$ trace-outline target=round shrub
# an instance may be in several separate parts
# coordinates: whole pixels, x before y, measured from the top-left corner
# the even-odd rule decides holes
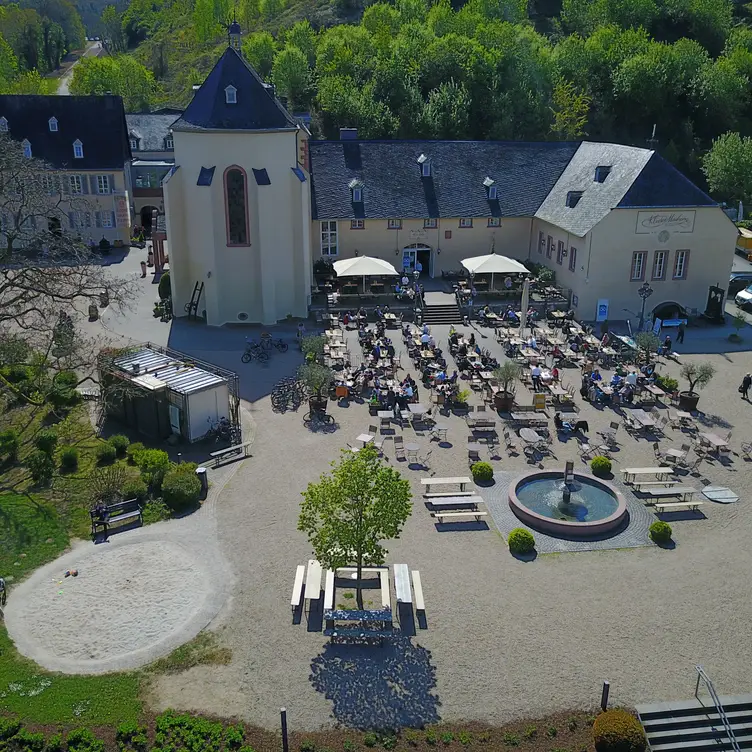
[[[37,449],[30,454],[25,461],[35,485],[45,485],[50,482],[54,473],[54,462],[50,454],[41,450]]]
[[[658,544],[666,544],[672,539],[672,529],[670,525],[663,521],[657,521],[650,525],[649,532],[650,536],[653,541]]]
[[[493,468],[491,464],[486,462],[475,462],[471,467],[472,476],[475,482],[487,482],[493,480]]]
[[[34,444],[37,449],[50,455],[54,453],[55,448],[57,444],[57,436],[55,432],[50,430],[43,430],[38,433],[34,440]]]
[[[165,300],[171,296],[171,291],[170,276],[169,271],[164,271],[159,279],[158,288],[158,293],[160,300]]]
[[[201,482],[195,474],[195,468],[185,465],[179,465],[167,472],[162,483],[162,494],[164,502],[174,511],[187,511],[198,506],[201,492]]]
[[[144,500],[147,496],[148,490],[144,481],[140,478],[131,478],[124,483],[121,489],[121,495],[124,500],[129,500],[136,499],[140,501]]]
[[[116,458],[117,453],[115,447],[108,442],[104,442],[97,447],[96,454],[97,459],[100,464],[108,464],[113,462]]]
[[[145,450],[143,443],[139,442],[134,442],[127,447],[125,451],[127,459],[129,463],[134,465],[138,465],[139,463],[138,459],[141,452]]]
[[[639,721],[632,715],[626,711],[617,709],[607,711],[597,716],[593,725],[593,734],[595,747],[598,752],[643,752],[646,747],[646,739]]]
[[[60,468],[66,471],[73,471],[78,468],[79,456],[78,448],[69,446],[62,449],[60,457]]]
[[[591,462],[591,469],[594,475],[606,475],[610,473],[612,468],[612,463],[610,459],[602,456],[595,456]]]
[[[10,461],[14,461],[18,458],[19,442],[19,438],[18,431],[14,429],[8,429],[0,433],[0,456]]]
[[[152,524],[161,521],[170,519],[171,515],[170,510],[161,498],[148,501],[144,506],[142,512],[142,519],[144,525]]]
[[[110,437],[108,441],[115,449],[118,457],[124,457],[129,446],[130,442],[128,438],[121,434],[117,434]]]
[[[511,554],[525,555],[531,553],[535,547],[535,539],[531,532],[523,528],[515,528],[510,533],[508,537],[508,543]]]
[[[138,465],[144,480],[152,489],[160,490],[165,475],[170,468],[170,460],[168,454],[162,450],[152,449],[145,449],[137,454],[137,459]]]

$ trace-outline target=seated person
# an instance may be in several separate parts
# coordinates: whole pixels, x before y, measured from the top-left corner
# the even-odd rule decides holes
[[[637,374],[631,370],[627,375],[624,382],[634,388],[637,384]]]
[[[471,347],[475,346],[476,343],[475,334],[473,333],[472,332],[469,338],[469,344]]]
[[[602,375],[601,375],[599,370],[598,369],[594,369],[591,374],[590,377],[591,381],[596,382],[602,381]]]
[[[420,339],[422,344],[424,345],[428,345],[431,341],[431,337],[429,333],[425,331],[424,331]]]
[[[612,387],[617,387],[623,379],[616,373],[615,372],[612,376],[610,383]]]
[[[529,347],[534,350],[537,350],[537,341],[533,335],[531,335],[527,343],[528,347]]]
[[[551,369],[551,374],[552,380],[557,383],[560,379],[560,373],[559,369],[555,366]]]

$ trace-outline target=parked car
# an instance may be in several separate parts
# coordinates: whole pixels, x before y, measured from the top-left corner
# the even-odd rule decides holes
[[[740,308],[746,308],[752,306],[752,283],[751,285],[737,293],[735,297],[735,301],[736,305]]]
[[[744,290],[752,284],[752,271],[747,271],[743,272],[731,272],[727,293],[727,298],[730,298],[740,291]]]

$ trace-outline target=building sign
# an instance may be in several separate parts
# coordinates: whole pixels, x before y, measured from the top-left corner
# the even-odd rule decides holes
[[[658,234],[664,231],[679,233],[692,233],[694,229],[695,217],[696,211],[659,212],[642,211],[637,214],[636,234]]]
[[[116,226],[119,227],[129,227],[130,223],[130,214],[128,206],[128,199],[127,195],[114,195]]]
[[[597,307],[596,322],[602,322],[608,320],[609,300],[607,299],[599,299],[597,303]]]
[[[410,238],[414,240],[424,240],[427,236],[425,229],[411,229],[409,233]]]

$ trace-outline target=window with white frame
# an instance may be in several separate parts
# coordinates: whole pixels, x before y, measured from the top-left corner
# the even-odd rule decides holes
[[[107,211],[101,212],[101,226],[104,228],[111,228],[114,226],[111,212]]]
[[[402,225],[402,220],[398,219],[388,219],[388,229],[392,229],[397,230],[401,229]]]
[[[499,227],[501,226],[500,219],[499,217],[491,217],[489,218],[488,219],[488,227]]]
[[[51,117],[48,122],[50,132],[58,132],[58,122],[56,118],[55,117]]]
[[[538,253],[543,254],[546,244],[546,240],[545,233],[539,230],[538,247]]]
[[[488,190],[488,199],[495,202],[498,198],[498,187],[495,185],[491,185]]]
[[[4,117],[0,117],[0,132],[7,132],[8,130],[8,122],[6,118]]]
[[[109,194],[111,189],[108,175],[97,175],[97,194]]]
[[[82,142],[77,139],[73,144],[74,159],[75,158],[79,159],[84,157],[83,146]]]
[[[633,252],[630,279],[633,281],[639,281],[644,279],[645,271],[645,263],[647,255],[647,252],[643,251]]]
[[[362,203],[363,199],[363,192],[361,187],[355,187],[352,191],[352,199],[353,203]]]
[[[23,139],[22,146],[23,154],[25,158],[32,158],[32,150],[30,142],[26,139]]]
[[[172,135],[170,135],[165,138],[165,149],[168,150],[173,150],[174,148],[174,140]]]
[[[321,252],[323,256],[330,256],[337,255],[338,251],[337,242],[337,224],[336,220],[325,221],[321,221]]]
[[[662,280],[665,278],[667,251],[659,250],[654,252],[652,275],[652,279],[657,280]]]
[[[352,219],[351,222],[351,230],[360,230],[364,229],[365,225],[364,220],[360,219]]]
[[[424,219],[424,228],[427,229],[433,229],[437,228],[437,219],[435,218],[428,218]]]
[[[131,136],[130,141],[130,147],[132,151],[137,151],[139,147],[139,139]]]
[[[574,247],[570,247],[569,252],[569,270],[575,273],[576,269],[577,249]]]
[[[57,176],[49,174],[42,174],[40,178],[42,190],[49,195],[59,192],[59,184]]]
[[[234,86],[230,85],[225,88],[226,102],[228,104],[237,104],[237,90]]]
[[[690,250],[677,250],[674,264],[673,277],[675,279],[686,279],[688,267]]]
[[[459,227],[462,228],[472,228],[473,224],[473,222],[472,218],[460,218],[459,221]]]
[[[72,212],[73,223],[73,227],[78,229],[82,229],[86,227],[91,227],[91,216],[89,212],[80,211]]]
[[[81,175],[70,175],[69,180],[70,194],[83,194]]]

